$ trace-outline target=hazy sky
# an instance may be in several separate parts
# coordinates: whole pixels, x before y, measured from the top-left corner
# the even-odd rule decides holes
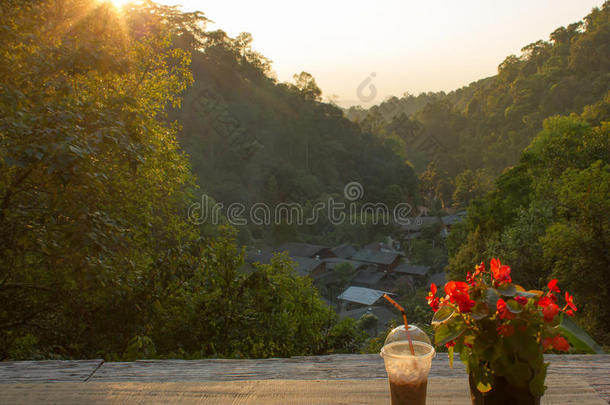
[[[280,81],[292,81],[293,74],[306,70],[313,75],[323,92],[323,98],[336,95],[341,106],[376,104],[389,96],[426,91],[452,90],[496,73],[497,67],[508,54],[518,54],[523,46],[547,37],[556,28],[580,20],[594,7],[603,5],[603,0],[406,0],[399,1],[321,0],[296,1],[246,0],[242,1],[218,0],[211,2],[200,0],[157,0],[166,4],[181,4],[184,10],[202,10],[214,23],[208,28],[225,30],[232,37],[245,30],[253,35],[253,47],[271,60]],[[370,82],[365,83],[358,97],[357,88],[370,76]],[[376,91],[369,91],[371,83]]]

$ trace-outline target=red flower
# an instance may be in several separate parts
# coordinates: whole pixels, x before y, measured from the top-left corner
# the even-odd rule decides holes
[[[430,291],[427,297],[427,301],[430,306],[434,312],[437,312],[439,308],[439,300],[436,296],[437,291],[437,287],[433,282],[430,287]]]
[[[459,281],[449,281],[449,282],[445,284],[444,288],[446,293],[450,297],[456,294],[468,293],[469,287],[467,283]]]
[[[565,338],[561,336],[556,336],[554,340],[553,345],[556,350],[564,351],[568,351],[570,347],[569,344]]]
[[[544,297],[538,301],[538,306],[542,307],[542,311],[543,317],[545,322],[552,322],[555,317],[559,311],[559,307],[552,300],[547,297]]]
[[[548,287],[550,291],[550,292],[554,292],[559,293],[560,291],[558,287],[557,286],[557,279],[553,279],[548,283]]]
[[[483,262],[480,263],[480,264],[475,267],[475,272],[473,273],[468,272],[467,275],[466,279],[467,283],[474,286],[476,283],[476,278],[485,271],[485,266]]]
[[[565,294],[566,306],[564,309],[568,307],[572,309],[570,310],[577,311],[577,309],[573,302],[573,296],[571,296],[566,290]]]
[[[464,282],[460,282],[450,281],[445,286],[445,291],[449,298],[450,302],[457,304],[460,312],[465,313],[470,312],[471,308],[474,306],[475,302],[471,300],[468,292],[469,288],[468,284]]]
[[[574,316],[574,311],[571,309],[567,309],[565,313],[569,316],[571,317]]]
[[[568,351],[570,347],[566,339],[558,335],[553,337],[543,339],[542,344],[543,342],[543,350],[550,348],[561,351]]]
[[[508,324],[502,324],[497,327],[497,331],[499,335],[506,337],[512,336],[514,333],[514,328],[512,325]]]
[[[528,300],[526,297],[519,296],[515,296],[517,297],[514,297],[514,300],[518,302],[519,304],[523,306],[527,304]]]
[[[448,348],[455,346],[455,341],[451,341],[447,343],[444,345]]]
[[[554,338],[545,338],[542,340],[543,350],[545,351],[550,347],[552,347],[553,339]]]
[[[491,261],[491,269],[492,275],[494,280],[499,283],[508,282],[512,281],[510,274],[510,266],[502,265],[499,259],[493,258]]]
[[[555,317],[559,311],[559,307],[555,302],[554,296],[544,296],[539,300],[537,305],[542,308],[542,312],[545,322],[552,322]]]
[[[428,302],[429,305],[433,311],[433,312],[437,312],[439,308],[439,299],[435,297],[436,298],[429,299]]]
[[[497,302],[497,310],[499,318],[508,320],[513,319],[515,318],[515,314],[514,314],[508,310],[506,302],[502,299],[500,297]]]
[[[547,296],[543,296],[538,300],[537,305],[540,307],[544,307],[553,304],[554,302],[551,297]]]

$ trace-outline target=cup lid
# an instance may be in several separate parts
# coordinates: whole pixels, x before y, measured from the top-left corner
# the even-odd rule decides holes
[[[385,340],[384,345],[399,341],[408,341],[407,335],[404,324],[402,324],[391,331],[388,335]],[[427,344],[433,347],[431,340],[424,331],[415,325],[409,324],[409,331],[413,342],[422,342]]]

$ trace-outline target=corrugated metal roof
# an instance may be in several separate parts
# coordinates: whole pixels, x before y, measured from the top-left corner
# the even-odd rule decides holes
[[[342,258],[349,258],[357,252],[355,248],[348,244],[342,244],[340,245],[335,247],[331,249],[332,251],[337,257]]]
[[[341,300],[358,303],[365,305],[372,305],[376,302],[385,294],[390,294],[390,293],[383,291],[362,287],[350,286],[341,294],[337,298]]]
[[[295,257],[295,256],[306,257],[313,257],[321,251],[325,249],[329,249],[328,247],[303,243],[290,242],[282,245],[276,251],[287,251],[289,255]]]
[[[397,253],[376,251],[368,249],[362,249],[352,256],[351,260],[363,261],[372,263],[383,264],[388,265],[395,261],[397,257],[401,256]]]
[[[421,216],[419,217],[410,218],[410,222],[408,224],[404,224],[400,225],[401,230],[406,231],[416,231],[421,230],[421,228],[427,225],[435,224],[440,222],[439,218],[435,216]]]
[[[376,286],[383,278],[387,276],[387,273],[371,270],[365,269],[360,271],[356,274],[352,280],[353,283],[357,283],[372,286]]]
[[[378,326],[380,329],[383,328],[389,324],[391,320],[397,320],[401,321],[401,317],[399,311],[393,312],[386,308],[382,306],[374,306],[370,307],[364,307],[353,309],[349,311],[341,312],[339,315],[342,317],[348,317],[357,320],[361,318],[365,314],[371,314],[375,315],[378,319]]]
[[[441,217],[443,224],[447,225],[451,225],[457,222],[459,222],[463,220],[466,216],[466,212],[461,212],[454,214]]]
[[[419,265],[415,265],[407,263],[401,263],[401,264],[397,266],[394,270],[394,272],[407,274],[420,275],[425,275],[430,269],[430,267],[428,266]]]
[[[364,262],[346,259],[338,257],[333,258],[325,258],[320,260],[325,261],[327,269],[334,269],[338,265],[343,263],[347,263],[351,264],[354,269],[358,269],[362,267],[373,266],[373,265],[367,262]]]
[[[296,267],[295,269],[299,276],[304,276],[308,275],[319,266],[325,264],[321,260],[305,257],[291,257],[292,260],[296,262]]]

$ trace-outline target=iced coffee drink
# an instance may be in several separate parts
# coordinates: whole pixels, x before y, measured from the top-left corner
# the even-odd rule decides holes
[[[426,397],[427,381],[432,359],[435,353],[434,349],[431,345],[417,341],[413,342],[414,355],[412,354],[408,342],[404,341],[397,341],[385,345],[382,349],[381,354],[384,359],[390,385],[391,401],[392,405],[425,405]]]

